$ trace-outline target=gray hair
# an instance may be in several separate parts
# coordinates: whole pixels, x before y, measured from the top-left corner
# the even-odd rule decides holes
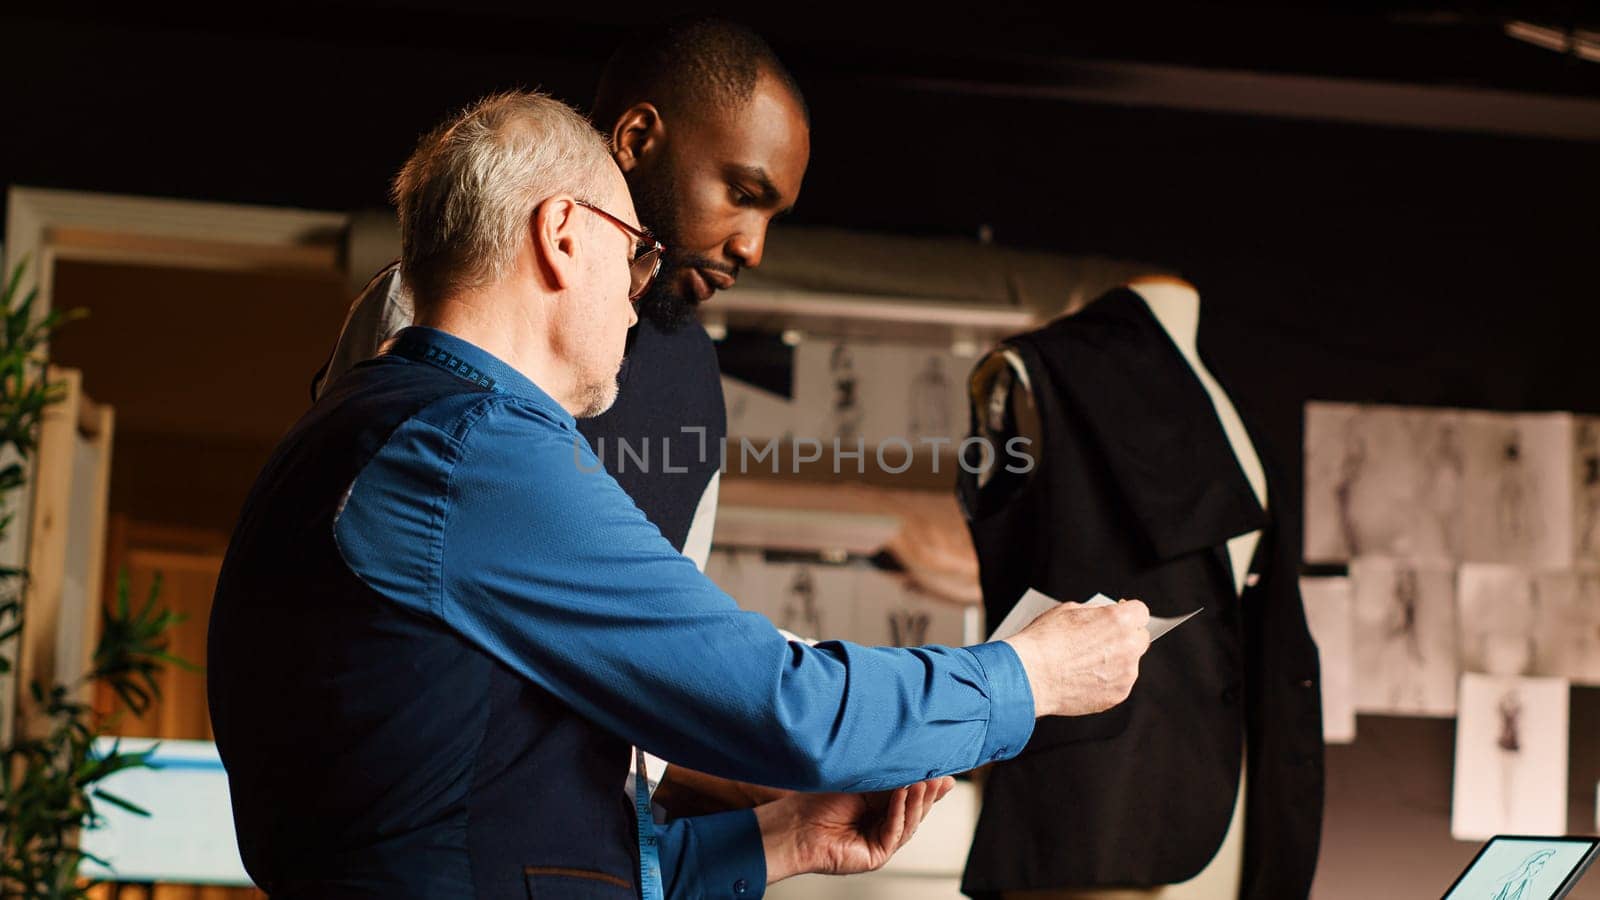
[[[541,92],[514,91],[485,97],[425,136],[393,181],[391,196],[399,214],[402,242],[401,272],[419,309],[451,292],[490,285],[510,271],[537,204],[561,192],[580,198],[594,198],[605,188],[604,167],[613,164],[605,139],[577,111]]]

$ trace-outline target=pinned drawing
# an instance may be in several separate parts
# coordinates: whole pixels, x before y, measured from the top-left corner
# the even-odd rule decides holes
[[[1534,581],[1533,674],[1564,678],[1581,685],[1600,686],[1600,570],[1540,573]]]
[[[1578,419],[1575,461],[1576,511],[1576,540],[1575,556],[1582,562],[1600,563],[1600,418]]]
[[[1514,675],[1533,674],[1536,654],[1535,625],[1536,620],[1535,583],[1532,572],[1523,567],[1500,564],[1468,564],[1461,566],[1458,577],[1458,618],[1460,634],[1461,664],[1463,670],[1494,675]]]
[[[910,418],[907,439],[914,442],[924,438],[945,438],[951,436],[950,407],[951,381],[946,377],[943,358],[936,354],[930,354],[926,358],[920,371],[911,381],[909,402]]]
[[[1461,840],[1481,840],[1497,834],[1565,834],[1567,821],[1568,683],[1561,679],[1488,676],[1471,673],[1462,676],[1457,729],[1451,834]]]
[[[1423,560],[1455,559],[1461,555],[1461,520],[1467,464],[1458,415],[1449,411],[1312,403],[1306,409],[1306,558],[1313,562],[1340,562],[1364,555],[1394,556]]]
[[[1512,563],[1550,568],[1572,565],[1575,553],[1600,560],[1600,424],[1585,432],[1569,414],[1517,414],[1311,402],[1306,411],[1305,559],[1330,564],[1369,554],[1414,559]],[[1593,458],[1593,487],[1589,483],[1588,458]]]
[[[1477,413],[1463,416],[1462,436],[1466,463],[1465,496],[1461,558],[1468,561],[1515,563],[1545,567],[1567,566],[1572,563],[1574,516],[1572,483],[1574,444],[1573,417],[1562,414],[1530,414],[1512,415]]]
[[[1355,693],[1355,663],[1353,589],[1350,579],[1339,577],[1301,578],[1301,591],[1304,607],[1313,638],[1318,647],[1325,741],[1330,744],[1350,743],[1356,738]]]
[[[1455,711],[1458,664],[1454,570],[1448,564],[1422,563],[1377,557],[1355,559],[1350,568],[1355,598],[1356,711],[1392,715],[1451,716]]]

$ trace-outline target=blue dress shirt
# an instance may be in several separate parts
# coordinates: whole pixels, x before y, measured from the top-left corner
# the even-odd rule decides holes
[[[1004,642],[969,647],[873,648],[835,640],[811,646],[786,640],[764,616],[743,610],[663,538],[601,465],[565,410],[529,379],[482,349],[444,332],[413,327],[400,335],[437,348],[433,362],[387,355],[366,366],[441,365],[492,390],[449,396],[426,406],[399,426],[354,482],[334,526],[336,543],[348,567],[370,588],[405,609],[433,618],[600,726],[664,759],[728,778],[806,791],[886,789],[969,769],[1018,754],[1033,731],[1034,702],[1018,657]],[[741,812],[676,821],[662,829],[662,862],[669,896],[701,896],[708,884],[748,883],[758,897],[766,875],[753,813]]]

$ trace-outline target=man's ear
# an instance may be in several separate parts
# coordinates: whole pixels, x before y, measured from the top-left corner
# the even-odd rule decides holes
[[[530,224],[531,242],[535,265],[540,278],[555,290],[569,289],[575,284],[579,274],[579,257],[582,246],[579,233],[580,226],[577,202],[570,195],[555,195],[536,205]]]
[[[613,127],[610,135],[613,157],[620,170],[625,174],[630,174],[640,165],[645,162],[663,146],[665,138],[665,127],[658,109],[652,104],[644,102],[633,105],[619,117]]]

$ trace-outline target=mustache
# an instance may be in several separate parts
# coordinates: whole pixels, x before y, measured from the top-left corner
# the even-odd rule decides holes
[[[691,254],[674,255],[669,250],[664,261],[665,265],[675,269],[702,269],[721,273],[736,280],[743,268],[739,264],[720,262],[704,256]]]

